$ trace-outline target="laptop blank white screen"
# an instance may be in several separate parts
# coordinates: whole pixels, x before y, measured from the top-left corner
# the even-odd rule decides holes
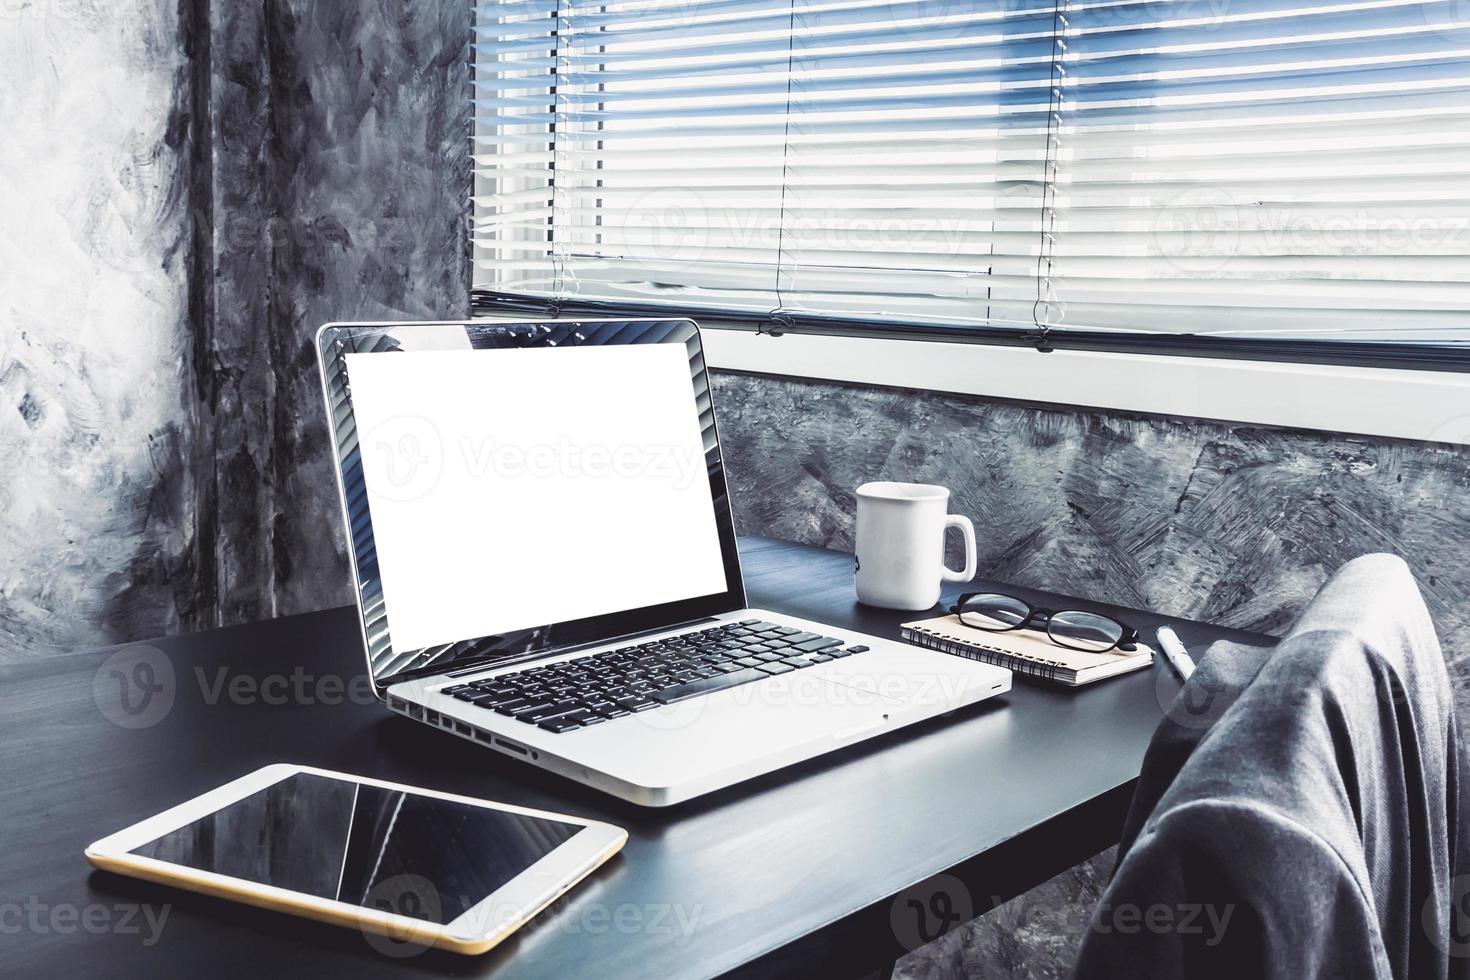
[[[345,357],[392,647],[404,651],[721,593],[728,587],[685,346],[667,343],[563,348],[346,353]]]

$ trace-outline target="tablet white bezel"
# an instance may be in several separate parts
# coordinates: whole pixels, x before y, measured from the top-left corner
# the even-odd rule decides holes
[[[416,942],[473,955],[492,948],[619,850],[627,839],[626,831],[613,825],[557,813],[503,804],[345,773],[291,764],[274,764],[258,770],[101,839],[85,849],[87,859],[99,868],[364,930],[401,941]],[[135,849],[296,774],[311,774],[484,808],[579,825],[584,829],[447,924],[440,924],[189,867],[130,853]]]

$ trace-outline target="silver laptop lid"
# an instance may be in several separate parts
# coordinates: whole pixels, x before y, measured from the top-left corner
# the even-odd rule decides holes
[[[367,656],[376,691],[406,678],[516,660],[738,609],[746,605],[699,329],[689,320],[566,321],[367,324],[328,324],[319,331],[317,344]]]

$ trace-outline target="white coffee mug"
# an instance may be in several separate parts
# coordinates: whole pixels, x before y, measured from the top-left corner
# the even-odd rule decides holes
[[[976,573],[976,544],[973,525],[967,517],[947,514],[949,491],[941,486],[891,482],[869,482],[857,488],[856,541],[855,545],[857,597],[864,604],[894,609],[916,611],[932,608],[939,600],[942,582],[969,582]],[[949,526],[959,528],[964,539],[965,559],[963,571],[955,571],[944,565],[944,536]]]

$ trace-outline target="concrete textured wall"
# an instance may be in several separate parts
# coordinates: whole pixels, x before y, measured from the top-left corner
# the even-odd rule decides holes
[[[1458,674],[1464,697],[1470,677],[1470,449],[1450,445],[1000,402],[943,394],[727,374],[716,384],[717,405],[740,527],[848,551],[852,544],[855,487],[870,479],[939,483],[953,490],[951,508],[976,522],[980,576],[1246,629],[1274,632],[1286,627],[1336,567],[1359,555],[1380,550],[1402,555],[1414,569]]]
[[[190,599],[174,594],[176,572],[186,593],[192,530],[190,454],[188,287],[189,232],[188,61],[175,0],[123,0],[106,4],[7,4],[0,25],[0,378],[0,657],[20,657],[118,637],[177,629]]]
[[[330,321],[461,317],[468,314],[468,216],[470,183],[469,4],[407,4],[382,0],[322,4],[308,0],[211,0],[209,16],[212,49],[207,98],[211,146],[212,267],[209,329],[195,338],[204,439],[212,450],[200,457],[201,511],[215,524],[202,543],[201,610],[211,610],[217,623],[240,622],[349,603],[346,560],[312,339],[317,327]]]
[[[468,307],[469,87],[470,5],[365,0],[325,4],[304,0],[62,0],[5,6],[0,19],[0,268],[0,443],[7,475],[0,487],[0,655],[15,657],[310,610],[351,600],[311,337],[328,320],[464,316]]]

